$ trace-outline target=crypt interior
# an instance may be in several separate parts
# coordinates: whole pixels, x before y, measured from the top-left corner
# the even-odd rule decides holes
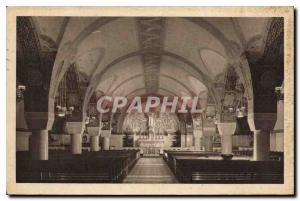
[[[26,17],[18,16],[17,20],[16,101],[16,177],[18,183],[270,183],[283,183],[284,153],[284,87],[283,18],[229,17]],[[115,113],[101,114],[97,111],[97,100],[104,96],[123,96],[129,99],[140,96],[143,100],[149,96],[166,97],[200,97],[196,107],[201,108],[201,113],[162,113],[155,110],[147,113],[116,111]]]

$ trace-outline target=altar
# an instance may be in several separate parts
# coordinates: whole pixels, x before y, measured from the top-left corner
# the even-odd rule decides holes
[[[140,149],[141,153],[144,156],[158,156],[163,153],[164,141],[164,139],[162,135],[160,138],[142,138],[138,139],[137,144]]]
[[[170,143],[170,133],[173,133],[178,130],[178,119],[175,114],[165,113],[150,113],[146,114],[140,113],[133,113],[127,115],[124,122],[123,126],[123,130],[129,133],[133,133],[133,147],[139,147],[140,153],[144,156],[160,156],[163,152],[164,148],[172,146],[172,143]]]

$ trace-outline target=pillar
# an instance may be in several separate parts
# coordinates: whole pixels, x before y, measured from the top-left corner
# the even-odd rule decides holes
[[[194,117],[193,118],[193,128],[194,146],[195,150],[203,150],[203,146],[202,141],[203,134],[202,117],[200,116],[196,116]]]
[[[186,144],[186,134],[182,134],[181,137],[181,148],[183,148],[187,147]]]
[[[201,141],[202,134],[203,134],[201,130],[194,130],[194,144],[195,150],[202,150]]]
[[[284,112],[284,101],[283,99],[279,99],[277,103],[277,120],[273,130],[271,136],[273,136],[273,146],[269,146],[272,151],[278,151],[283,152],[284,150]]]
[[[39,160],[48,160],[48,130],[34,130],[33,132],[32,130],[32,135],[30,137],[30,143],[29,141],[30,151],[32,159]]]
[[[105,150],[109,150],[110,144],[110,137],[103,137],[103,141],[102,145],[103,145],[102,149]]]
[[[71,150],[72,154],[81,154],[82,152],[82,135],[80,134],[71,134]]]
[[[84,122],[66,122],[65,127],[64,129],[66,133],[70,134],[71,138],[71,153],[74,154],[81,154],[82,152],[82,138],[83,128]]]
[[[88,126],[90,127],[86,127],[88,133],[90,137],[90,151],[99,151],[99,136],[101,132],[101,130],[99,126]]]
[[[213,151],[213,136],[206,136],[205,133],[203,139],[204,137],[204,151],[211,152]]]
[[[31,135],[31,132],[23,131],[17,131],[16,134],[16,151],[29,151],[29,139]]]
[[[216,132],[216,127],[215,123],[213,119],[209,120],[208,119],[204,119],[203,124],[203,142],[204,150],[208,152],[213,152],[213,137],[215,136]]]
[[[270,131],[273,130],[276,120],[276,113],[256,113],[252,114],[248,114],[248,121],[250,129],[253,131],[254,135],[253,157],[253,160],[258,161],[264,161],[269,160],[270,146]]]
[[[232,155],[232,134],[225,134],[227,135],[222,135],[221,137],[221,141],[222,155],[228,156],[226,155]]]
[[[99,136],[90,136],[90,145],[91,151],[99,151]]]
[[[25,119],[29,130],[32,131],[32,135],[29,138],[29,150],[31,154],[32,159],[37,160],[48,160],[48,132],[52,127],[54,119],[54,113],[48,112],[25,112]]]
[[[225,161],[226,160],[230,159],[233,157],[232,150],[232,135],[234,134],[236,127],[236,122],[222,122],[217,124],[219,132],[221,136],[221,155]]]
[[[257,130],[255,131],[254,132],[254,145],[253,156],[253,160],[258,161],[265,161],[269,160],[270,146],[270,132],[267,131]]]

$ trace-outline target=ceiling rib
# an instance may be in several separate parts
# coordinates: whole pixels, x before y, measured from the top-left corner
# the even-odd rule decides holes
[[[144,69],[145,78],[145,82],[146,92],[149,94],[153,93],[157,93],[159,84],[159,77],[161,57],[161,52],[163,48],[163,44],[165,24],[165,19],[158,17],[147,17],[143,18],[137,18],[137,24],[139,36],[139,40],[140,46],[142,53],[142,61]]]

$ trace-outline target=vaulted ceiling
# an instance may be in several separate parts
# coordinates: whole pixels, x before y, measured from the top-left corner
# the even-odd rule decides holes
[[[144,18],[135,18],[131,17],[115,18],[69,17],[32,17],[40,42],[42,51],[57,51],[58,53],[70,43],[75,44],[77,49],[74,61],[76,68],[84,77],[83,81],[96,86],[96,90],[100,90],[106,94],[127,96],[151,94],[186,96],[198,95],[204,92],[210,92],[212,85],[221,81],[228,63],[232,62],[232,53],[229,49],[237,50],[234,54],[241,54],[246,51],[262,54],[271,18],[180,18],[176,17],[162,18],[158,17]]]

